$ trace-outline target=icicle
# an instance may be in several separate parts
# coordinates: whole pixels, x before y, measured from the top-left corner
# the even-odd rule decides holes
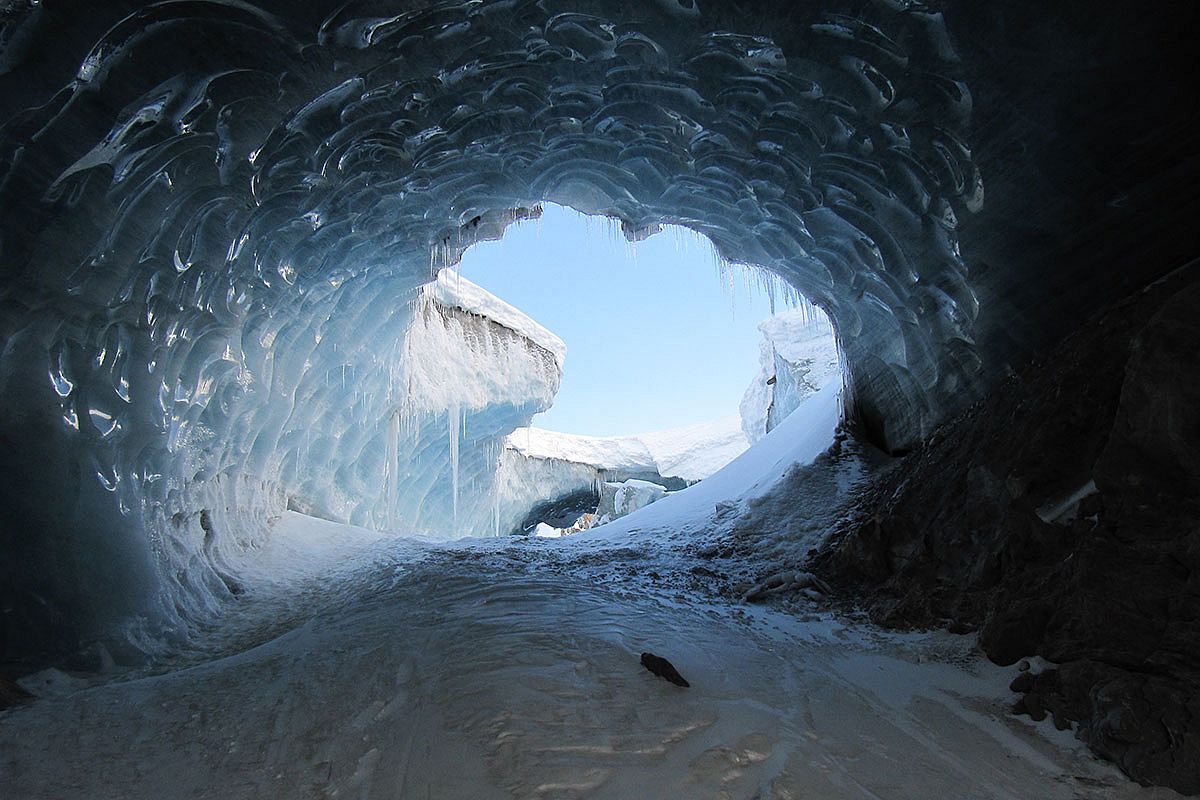
[[[450,460],[451,464],[452,512],[452,521],[455,532],[457,532],[459,495],[459,459],[462,419],[461,406],[455,402],[448,411]]]
[[[386,525],[389,530],[394,529],[395,525],[394,515],[398,500],[399,476],[399,464],[398,455],[400,432],[400,412],[398,408],[389,419],[385,452],[385,471],[386,501],[385,517]]]
[[[493,482],[492,499],[493,535],[499,538],[500,534],[500,488],[497,482]]]

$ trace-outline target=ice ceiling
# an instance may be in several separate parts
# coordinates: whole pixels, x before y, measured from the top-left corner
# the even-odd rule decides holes
[[[165,628],[181,630],[238,588],[224,561],[267,531],[269,518],[293,497],[360,524],[412,524],[395,510],[398,474],[438,482],[448,469],[449,408],[407,405],[405,347],[418,288],[478,239],[491,237],[543,200],[618,218],[630,238],[662,223],[682,224],[708,235],[726,258],[770,268],[827,311],[836,327],[850,370],[855,408],[881,444],[902,449],[970,395],[985,369],[972,329],[979,308],[956,242],[957,219],[981,209],[984,188],[965,138],[973,103],[941,14],[907,2],[867,3],[852,17],[832,4],[791,27],[788,52],[769,37],[727,30],[690,0],[637,3],[541,0],[441,3],[349,2],[317,14],[320,2],[274,8],[232,1],[150,3],[93,37],[82,21],[55,45],[78,56],[76,73],[60,85],[26,67],[3,131],[2,433],[9,452],[23,454],[5,509],[4,635],[9,653],[51,650],[134,615],[146,628],[122,633],[135,652]],[[0,70],[31,60],[63,21],[33,4],[7,18]],[[439,433],[413,440],[409,459],[393,445],[398,409]],[[512,401],[513,427],[538,408]]]

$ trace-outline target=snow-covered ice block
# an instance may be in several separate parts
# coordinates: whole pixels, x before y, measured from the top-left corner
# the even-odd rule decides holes
[[[601,488],[601,495],[597,513],[602,524],[628,515],[665,497],[668,493],[665,487],[648,481],[633,479],[622,482],[605,482]]]
[[[731,415],[695,425],[632,435],[607,437],[562,433],[534,427],[518,429],[508,439],[509,447],[531,458],[554,459],[592,466],[609,478],[641,474],[680,479],[689,483],[707,478],[746,450],[748,446],[738,415]]]

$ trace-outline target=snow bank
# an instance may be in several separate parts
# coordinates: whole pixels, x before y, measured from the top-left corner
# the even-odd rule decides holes
[[[709,478],[678,492],[672,492],[658,502],[620,520],[583,535],[610,537],[619,536],[634,530],[662,529],[675,531],[686,525],[701,526],[709,524],[719,505],[733,505],[762,495],[771,489],[793,466],[811,463],[833,444],[842,409],[842,387],[837,383],[828,383],[808,399],[793,413],[755,445]]]

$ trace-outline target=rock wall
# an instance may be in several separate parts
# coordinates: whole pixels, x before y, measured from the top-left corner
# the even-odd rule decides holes
[[[1014,710],[1042,719],[1048,711],[1061,728],[1074,723],[1078,736],[1137,780],[1200,794],[1200,435],[1200,267],[1193,265],[1119,303],[1002,385],[960,417],[939,428],[925,445],[894,465],[858,503],[856,517],[818,560],[821,571],[878,621],[889,626],[947,626],[960,631],[978,630],[981,648],[1002,666],[1034,654],[1060,665],[1014,684],[1025,694]]]

